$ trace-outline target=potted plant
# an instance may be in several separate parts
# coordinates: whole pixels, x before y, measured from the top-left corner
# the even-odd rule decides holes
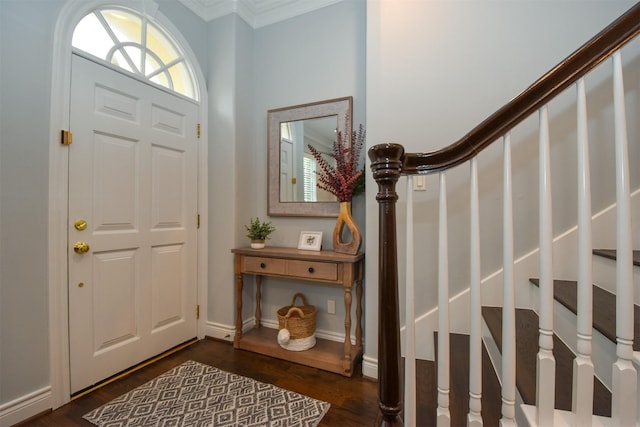
[[[270,222],[262,221],[257,217],[255,219],[251,219],[250,225],[245,225],[247,232],[247,236],[251,241],[251,248],[264,248],[265,244],[265,240],[270,238],[269,235],[277,229]]]

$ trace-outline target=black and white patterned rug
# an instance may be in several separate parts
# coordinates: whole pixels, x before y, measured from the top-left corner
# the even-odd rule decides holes
[[[141,386],[86,414],[83,418],[100,427],[141,426],[187,426],[191,427],[246,426],[276,426],[280,427],[307,426],[317,426],[330,407],[329,403],[318,400],[245,377],[223,371],[216,368],[193,361],[187,361]]]

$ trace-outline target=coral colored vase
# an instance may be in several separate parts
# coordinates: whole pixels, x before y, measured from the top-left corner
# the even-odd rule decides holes
[[[355,255],[357,254],[362,242],[362,237],[359,229],[351,216],[351,202],[340,202],[340,211],[333,233],[333,247],[335,252]],[[345,226],[347,228],[351,238],[350,241],[343,241],[342,237]]]

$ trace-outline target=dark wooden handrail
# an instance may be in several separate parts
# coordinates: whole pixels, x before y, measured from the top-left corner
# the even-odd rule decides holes
[[[445,170],[466,162],[509,131],[583,76],[640,33],[640,3],[637,3],[618,19],[547,73],[519,95],[486,119],[458,141],[441,150],[424,153],[404,153],[404,148],[398,144],[381,144],[371,147],[368,152],[373,176],[378,185],[377,201],[379,205],[378,304],[378,357],[379,407],[378,426],[402,426],[403,386],[400,345],[396,219],[396,183],[401,175],[424,174]]]
[[[640,33],[640,1],[619,18],[539,79],[532,85],[485,120],[456,142],[445,148],[436,151],[423,153],[406,153],[403,159],[402,174],[415,174],[436,172],[454,167],[469,160],[532,114],[582,77]]]

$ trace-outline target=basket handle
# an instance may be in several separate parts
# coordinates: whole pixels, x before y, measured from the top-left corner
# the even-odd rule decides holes
[[[296,293],[293,297],[292,299],[291,306],[295,306],[295,304],[296,298],[300,297],[304,306],[308,305],[307,301],[305,297],[302,293]]]
[[[290,307],[285,317],[285,319],[291,318],[290,317],[293,312],[297,312],[301,318],[304,318],[304,314],[302,310],[298,307]]]

